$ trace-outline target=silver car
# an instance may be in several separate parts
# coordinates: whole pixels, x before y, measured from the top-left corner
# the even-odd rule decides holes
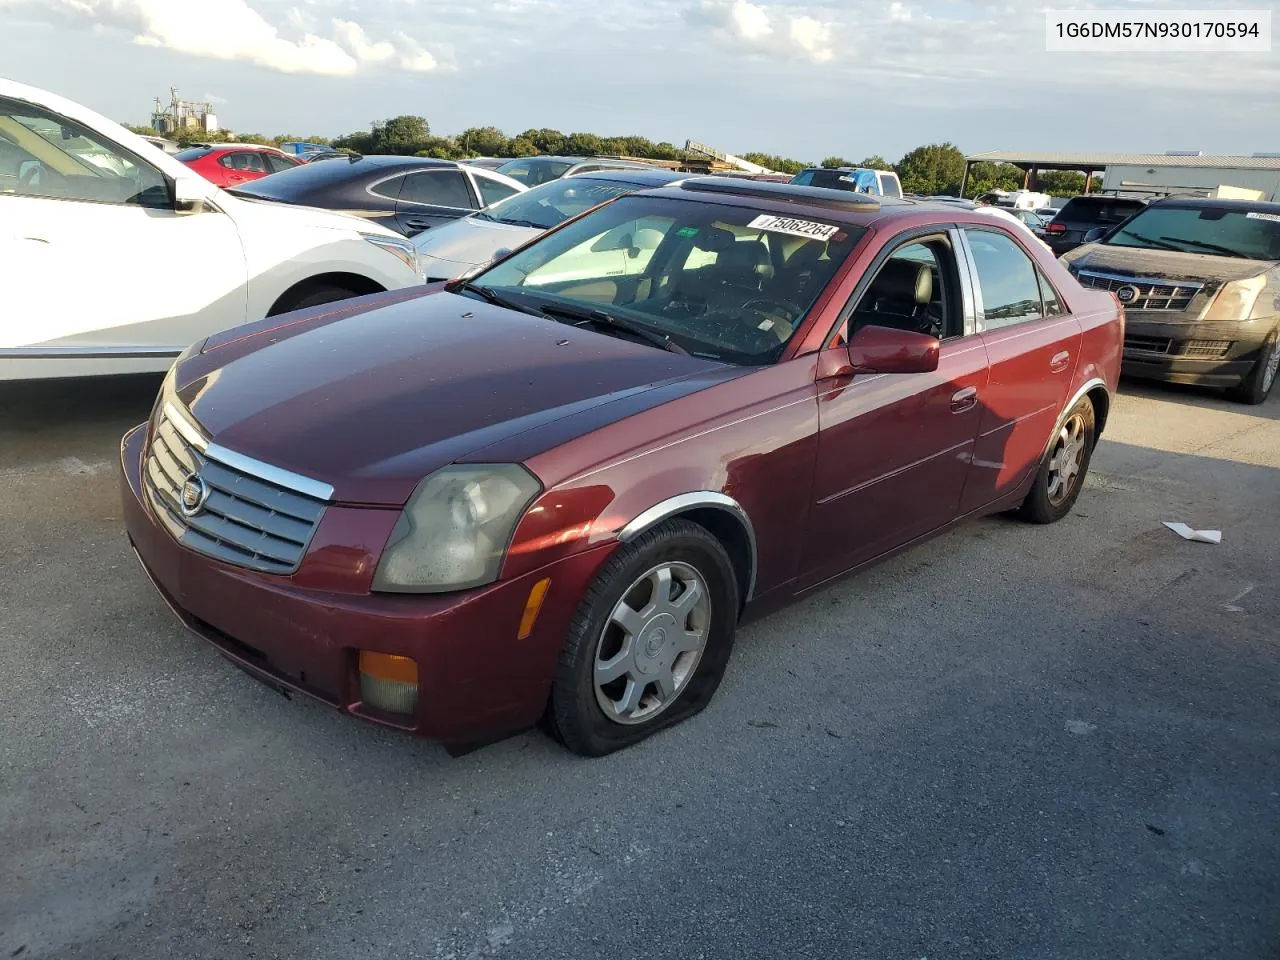
[[[618,169],[578,174],[554,180],[498,202],[478,212],[420,234],[414,242],[426,282],[454,279],[520,246],[554,226],[601,203],[623,194],[664,185],[686,178],[686,174],[651,167],[644,169]],[[629,250],[640,250],[641,254],[630,257],[622,272],[648,260],[644,255],[646,231],[636,229]],[[616,249],[593,251],[603,256],[621,256]]]

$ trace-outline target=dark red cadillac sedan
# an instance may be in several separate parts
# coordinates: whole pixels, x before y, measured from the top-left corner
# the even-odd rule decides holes
[[[573,751],[597,756],[634,742],[705,707],[723,675],[738,624],[972,516],[1016,509],[1034,523],[1058,520],[1076,501],[1117,382],[1124,313],[1109,293],[1083,289],[1028,233],[964,209],[788,185],[706,177],[622,197],[575,218],[477,274],[449,285],[378,295],[240,326],[191,347],[169,372],[151,418],[122,439],[123,496],[129,537],[151,579],[184,624],[256,677],[369,720],[415,732],[462,751],[540,720]]]

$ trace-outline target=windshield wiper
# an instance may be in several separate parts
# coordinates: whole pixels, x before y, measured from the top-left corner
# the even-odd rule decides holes
[[[529,220],[500,218],[494,217],[493,220],[500,223],[522,227],[544,230],[549,229],[543,225]]]
[[[473,293],[490,304],[514,311],[537,316],[539,312],[537,308],[522,304],[498,294],[491,288],[476,284],[470,280],[450,287],[450,292],[458,293],[463,292]]]
[[[1177,241],[1177,242],[1220,253],[1231,257],[1247,259],[1253,259],[1245,254],[1220,245],[1209,242],[1177,237],[1162,237],[1161,239]]]
[[[632,322],[596,308],[583,308],[556,303],[552,304],[542,304],[539,308],[543,313],[553,318],[560,317],[575,321],[574,325],[586,323],[631,334],[651,344],[667,351],[689,356],[689,351],[673,341],[670,337],[642,324]]]
[[[1123,230],[1121,234],[1151,245],[1157,248],[1167,249],[1178,252],[1186,252],[1184,249],[1164,239],[1158,239],[1127,230]],[[1122,246],[1124,244],[1116,244]]]

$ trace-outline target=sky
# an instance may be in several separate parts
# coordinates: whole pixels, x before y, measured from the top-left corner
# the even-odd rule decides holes
[[[438,135],[491,124],[512,135],[530,127],[708,143],[732,153],[762,150],[812,162],[834,154],[856,161],[877,153],[892,161],[921,143],[953,142],[968,154],[987,150],[1280,152],[1280,51],[1264,54],[1046,53],[1044,8],[1040,3],[957,0],[813,0],[804,4],[754,0],[31,0],[0,0],[0,75],[53,91],[125,123],[147,123],[155,96],[213,100],[222,125],[242,133],[336,136],[403,113],[425,116]],[[1063,8],[1194,9],[1196,0],[1111,0],[1095,5],[1075,0]],[[1266,5],[1232,0],[1232,8]]]

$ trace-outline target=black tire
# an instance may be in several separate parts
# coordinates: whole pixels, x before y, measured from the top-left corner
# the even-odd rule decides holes
[[[1266,400],[1278,378],[1277,364],[1280,359],[1280,343],[1277,331],[1273,331],[1267,339],[1259,356],[1248,376],[1236,387],[1231,389],[1227,394],[1233,399],[1251,405],[1260,404]]]
[[[554,677],[546,717],[550,733],[572,752],[585,756],[602,756],[644,739],[701,711],[711,700],[722,679],[732,649],[739,608],[739,591],[734,567],[723,545],[705,527],[677,518],[664,523],[620,548],[604,567],[586,593],[574,617]],[[624,723],[610,717],[598,699],[595,678],[597,652],[604,647],[614,608],[643,584],[645,573],[668,562],[693,571],[706,586],[710,605],[705,626],[705,644],[681,687],[652,718]]]
[[[1031,489],[1018,511],[1020,518],[1029,522],[1041,524],[1056,522],[1070,512],[1082,489],[1096,441],[1096,420],[1094,406],[1088,397],[1082,397],[1070,410],[1052,441],[1038,471]],[[1067,456],[1077,464],[1076,470],[1059,489],[1055,481],[1055,475],[1059,474],[1059,459],[1067,446],[1076,436],[1080,445],[1077,457]],[[1078,424],[1079,434],[1074,429]]]
[[[282,297],[272,308],[267,316],[276,316],[281,314],[343,300],[359,295],[356,291],[337,285],[325,284],[311,287],[299,293]]]

